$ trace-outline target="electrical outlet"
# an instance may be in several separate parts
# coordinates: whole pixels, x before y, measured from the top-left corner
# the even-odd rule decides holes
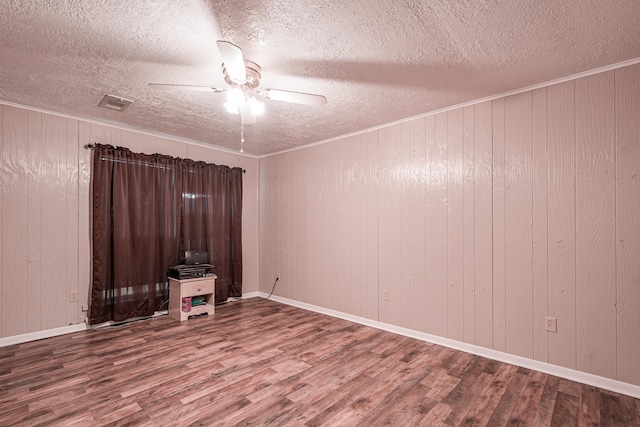
[[[557,332],[557,318],[553,317],[545,317],[545,323],[546,331],[551,332]]]
[[[69,292],[69,302],[74,302],[78,301],[78,291],[74,290]]]
[[[389,301],[389,290],[384,290],[383,293],[383,297],[385,301]]]

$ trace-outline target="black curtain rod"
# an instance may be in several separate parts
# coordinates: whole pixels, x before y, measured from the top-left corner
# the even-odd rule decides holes
[[[95,144],[87,143],[89,144],[85,144],[84,147],[86,149],[93,149],[95,146]],[[241,172],[246,173],[246,170],[244,169],[241,170],[243,171]]]

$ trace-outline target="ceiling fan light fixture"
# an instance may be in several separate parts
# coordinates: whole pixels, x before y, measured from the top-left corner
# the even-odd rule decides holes
[[[261,115],[264,111],[264,103],[258,101],[255,97],[251,97],[249,101],[250,106],[251,114],[256,115]]]
[[[222,104],[224,105],[224,106],[229,113],[235,114],[239,114],[239,108],[234,105],[228,102],[226,102]]]
[[[227,95],[227,99],[228,103],[234,106],[238,109],[246,102],[245,92],[238,86],[235,86],[228,90]]]
[[[217,45],[220,55],[223,75],[230,88],[226,90],[211,86],[164,84],[156,84],[150,83],[149,86],[158,89],[174,89],[197,90],[220,92],[227,91],[227,101],[222,104],[228,112],[240,116],[240,152],[243,152],[244,136],[244,126],[258,123],[257,116],[263,114],[266,105],[258,99],[262,98],[313,106],[323,106],[328,102],[324,96],[306,93],[274,89],[268,89],[259,92],[256,88],[260,85],[261,73],[261,67],[255,62],[245,59],[240,47],[228,41],[218,40]]]

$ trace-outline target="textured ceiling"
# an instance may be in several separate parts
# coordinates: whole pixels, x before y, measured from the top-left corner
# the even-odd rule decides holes
[[[148,82],[224,86],[216,40],[224,39],[243,47],[244,56],[263,66],[260,89],[275,88],[326,95],[328,102],[323,108],[269,101],[257,124],[245,125],[245,153],[262,155],[339,136],[438,109],[635,58],[640,57],[640,1],[476,0],[395,1],[391,0],[233,0],[145,0],[2,0],[0,7],[0,100],[106,122],[146,131],[167,134],[239,151],[240,119],[223,109],[224,94],[187,91],[162,91],[148,88]],[[135,101],[122,113],[97,107],[100,100],[107,92]]]

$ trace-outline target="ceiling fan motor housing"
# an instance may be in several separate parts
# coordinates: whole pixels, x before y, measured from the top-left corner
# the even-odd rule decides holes
[[[246,82],[241,84],[245,84],[254,89],[258,87],[260,82],[261,74],[261,67],[254,62],[246,59],[244,61],[246,72]],[[225,80],[228,84],[233,85],[239,83],[232,80],[228,73],[224,63],[223,62],[222,68]]]

